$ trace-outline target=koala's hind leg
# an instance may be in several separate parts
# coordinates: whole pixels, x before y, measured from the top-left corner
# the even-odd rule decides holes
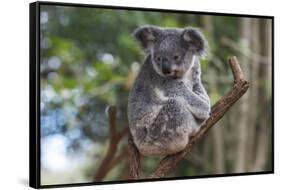
[[[153,124],[146,129],[146,135],[145,142],[140,148],[141,153],[145,155],[164,155],[173,154],[185,148],[188,142],[190,134],[197,131],[198,126],[195,121],[193,116],[189,110],[185,108],[185,105],[178,101],[170,98],[162,108],[155,120]]]

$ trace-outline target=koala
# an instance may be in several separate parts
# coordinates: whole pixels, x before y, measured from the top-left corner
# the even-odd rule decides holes
[[[201,79],[200,58],[206,54],[207,50],[207,42],[203,36],[197,29],[191,28],[186,28],[182,29],[176,28],[163,28],[155,26],[144,26],[137,29],[133,34],[146,54],[146,58],[130,91],[128,102],[128,115],[129,127],[135,144],[141,154],[148,156],[157,156],[170,155],[178,152],[184,149],[189,142],[189,138],[197,132],[207,119],[210,113],[210,101],[205,89],[202,84]]]

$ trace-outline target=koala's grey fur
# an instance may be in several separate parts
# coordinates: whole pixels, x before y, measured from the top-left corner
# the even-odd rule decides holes
[[[210,100],[201,82],[201,74],[199,58],[205,54],[207,46],[207,42],[198,30],[191,28],[180,29],[174,28],[162,28],[154,26],[145,26],[136,30],[134,35],[147,54],[146,58],[136,79],[130,93],[128,105],[128,116],[130,129],[134,142],[139,150],[144,155],[169,155],[181,151],[188,143],[190,136],[197,132],[209,116],[210,112]]]

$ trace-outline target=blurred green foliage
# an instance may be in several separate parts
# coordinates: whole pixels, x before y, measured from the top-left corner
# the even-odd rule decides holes
[[[230,39],[239,39],[238,27],[240,18],[223,16],[214,16],[187,14],[133,11],[55,6],[49,6],[43,5],[41,9],[40,29],[41,51],[41,134],[42,142],[46,142],[47,146],[42,146],[42,184],[85,182],[91,182],[95,171],[107,148],[108,132],[107,118],[105,112],[107,106],[113,104],[118,106],[118,114],[117,125],[119,131],[128,126],[126,110],[128,94],[130,88],[144,57],[141,50],[131,34],[138,27],[145,24],[158,25],[164,27],[181,27],[192,26],[201,28],[208,39],[211,52],[207,59],[202,61],[202,78],[211,98],[212,103],[216,102],[229,88],[232,82],[231,72],[224,62],[229,55],[235,53],[230,47],[221,45],[221,38],[226,37]],[[188,162],[182,163],[180,168],[172,175],[177,176],[185,176],[211,173],[212,166],[195,166]],[[63,139],[61,150],[63,155],[57,155],[48,142],[58,134],[62,135]],[[107,175],[106,180],[119,180],[125,167],[123,162]],[[145,158],[143,166],[144,173],[149,173],[160,158]],[[49,159],[59,160],[62,156],[65,160],[62,168],[56,168]],[[67,167],[68,162],[72,163],[72,168]],[[122,146],[126,146],[125,139]]]

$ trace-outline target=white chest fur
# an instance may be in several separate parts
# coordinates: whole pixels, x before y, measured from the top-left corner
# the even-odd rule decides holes
[[[165,96],[163,91],[158,88],[155,88],[154,91],[155,94],[158,99],[164,101],[168,100],[169,98]]]

